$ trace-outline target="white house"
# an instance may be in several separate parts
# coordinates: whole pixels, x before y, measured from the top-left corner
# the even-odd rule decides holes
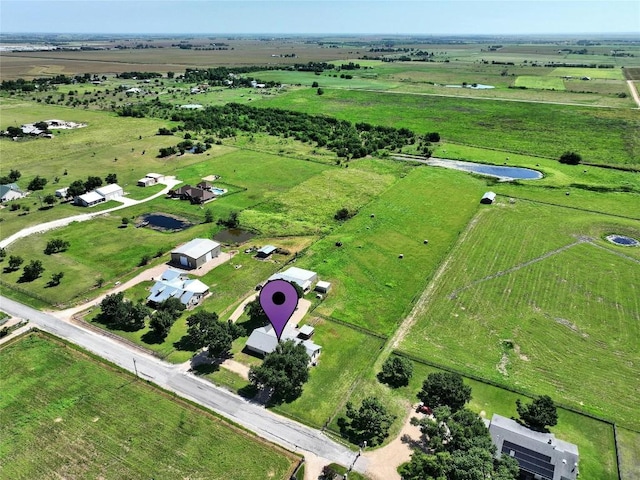
[[[199,280],[194,279],[190,279],[184,274],[178,271],[171,269],[167,269],[153,286],[147,299],[150,304],[157,305],[168,299],[173,297],[177,298],[188,308],[194,307],[200,303],[209,292],[209,287]]]
[[[269,280],[282,279],[291,283],[295,283],[303,289],[304,292],[309,291],[318,278],[317,273],[312,271],[306,270],[296,267],[291,267],[283,272],[279,272],[269,277]]]
[[[86,207],[90,207],[105,201],[105,197],[104,197],[95,191],[90,192],[86,193],[75,198],[75,203],[82,206]]]
[[[263,356],[274,351],[278,345],[278,341],[274,329],[270,324],[266,326],[257,328],[253,330],[245,345],[248,350]],[[281,336],[281,341],[291,340],[298,344],[302,344],[305,348],[307,354],[311,362],[315,362],[320,354],[322,347],[307,338],[313,333],[312,327],[305,326],[303,328],[308,327],[303,334],[301,330],[293,328],[285,328]],[[308,333],[311,328],[311,334]]]
[[[9,201],[22,198],[27,195],[14,183],[10,184],[0,185],[0,201],[2,202]]]

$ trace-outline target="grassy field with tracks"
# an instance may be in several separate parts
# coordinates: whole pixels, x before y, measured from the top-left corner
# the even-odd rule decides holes
[[[640,282],[637,256],[602,240],[607,233],[620,231],[640,236],[640,226],[637,221],[623,220],[588,213],[562,212],[558,208],[526,202],[511,204],[501,202],[481,212],[467,238],[452,254],[446,271],[417,322],[405,338],[401,349],[420,357],[533,393],[548,394],[569,405],[616,421],[619,425],[637,429],[640,425],[636,401],[640,379],[634,367],[640,360],[637,342],[640,311],[638,286]],[[595,384],[599,388],[584,388]]]
[[[454,98],[388,93],[353,91],[326,89],[324,95],[318,96],[314,90],[301,90],[267,100],[255,105],[285,108],[316,114],[322,114],[358,122],[409,128],[421,133],[438,131],[444,140],[489,148],[495,148],[556,158],[568,150],[580,151],[585,162],[626,165],[637,165],[640,157],[640,137],[628,133],[640,129],[640,121],[633,110],[607,109],[528,103],[468,99],[463,102]]]
[[[265,475],[277,479],[289,478],[297,458],[206,412],[174,398],[136,379],[129,373],[125,374],[45,336],[30,335],[0,349],[0,367],[3,372],[3,394],[0,400],[0,435],[4,440],[0,446],[1,474],[4,478],[151,478],[231,478],[264,479]],[[252,452],[239,460],[238,452]]]

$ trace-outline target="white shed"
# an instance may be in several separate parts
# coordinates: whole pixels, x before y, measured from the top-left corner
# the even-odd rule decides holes
[[[114,198],[125,195],[124,194],[123,188],[116,184],[110,184],[96,189],[95,188],[95,192],[104,197],[105,201],[108,201]]]

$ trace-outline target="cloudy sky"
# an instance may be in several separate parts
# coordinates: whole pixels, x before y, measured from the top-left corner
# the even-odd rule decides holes
[[[211,33],[317,34],[326,33],[353,34],[375,33],[396,34],[535,34],[625,33],[640,33],[640,1],[636,0],[529,0],[525,1],[443,0],[369,0],[365,1],[305,0],[274,1],[268,0],[83,0],[0,0],[0,31],[5,33],[28,32],[67,33]]]

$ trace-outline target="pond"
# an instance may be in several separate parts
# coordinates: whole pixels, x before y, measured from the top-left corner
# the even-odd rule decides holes
[[[519,167],[515,167],[491,165],[481,164],[472,162],[434,158],[430,158],[422,162],[429,165],[465,171],[483,175],[496,177],[502,180],[538,179],[542,178],[541,172],[531,169]]]
[[[473,83],[475,84],[457,85],[445,85],[445,87],[450,88],[465,88],[482,90],[483,89],[494,89],[495,87],[491,85],[477,84]]]
[[[636,246],[640,245],[639,241],[633,238],[627,236],[614,234],[606,237],[607,240],[617,245],[624,246]]]
[[[249,240],[255,236],[255,234],[249,231],[237,228],[229,228],[221,231],[214,236],[213,239],[219,242],[227,244],[239,244],[245,242]]]
[[[164,231],[178,231],[186,229],[194,225],[185,219],[178,217],[165,214],[155,213],[149,214],[143,215],[142,220],[143,221],[136,226],[148,226],[154,229]]]

